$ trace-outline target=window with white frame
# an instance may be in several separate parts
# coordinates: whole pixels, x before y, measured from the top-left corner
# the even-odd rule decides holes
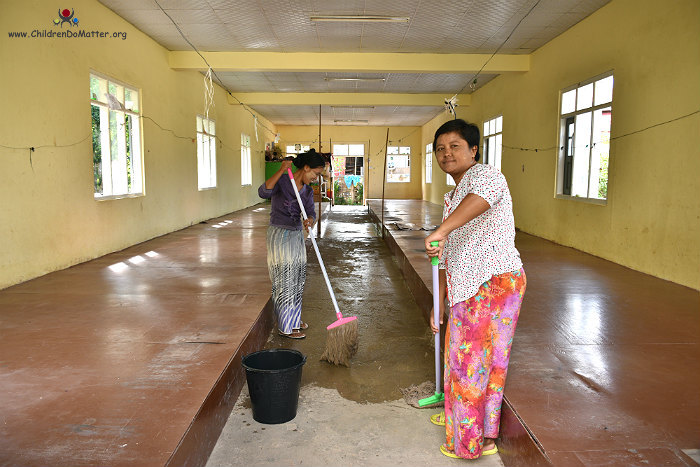
[[[557,194],[593,200],[607,200],[608,170],[613,89],[613,74],[610,72],[562,90],[561,95],[560,120],[560,149],[558,159]]]
[[[106,77],[91,73],[90,78],[91,116],[93,153],[94,195],[96,199],[112,197],[143,195],[143,167],[140,112],[140,92],[134,88]]]
[[[242,186],[248,186],[252,185],[252,164],[251,157],[250,136],[242,133],[241,136],[241,182]]]
[[[362,143],[348,144],[333,144],[333,165],[334,179],[346,175],[358,175],[364,178],[364,153],[365,145]]]
[[[310,149],[310,145],[306,145],[299,143],[297,143],[293,145],[287,145],[286,148],[286,152],[287,156],[291,156],[302,153],[308,152]]]
[[[388,146],[387,151],[387,182],[397,182],[401,183],[406,182],[410,182],[410,146]]]
[[[425,175],[425,183],[432,183],[432,160],[433,156],[432,143],[427,143],[425,151],[426,156],[425,163],[426,172]]]
[[[484,121],[483,142],[483,163],[491,165],[501,171],[502,139],[502,116],[499,116],[485,122]]]
[[[198,186],[199,190],[207,189],[216,187],[216,133],[215,122],[202,116],[196,116],[197,148]]]

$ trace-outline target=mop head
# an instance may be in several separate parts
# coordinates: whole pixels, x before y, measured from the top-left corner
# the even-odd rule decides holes
[[[358,323],[356,317],[351,317],[354,319],[343,318],[340,325],[334,325],[339,322],[337,321],[328,327],[327,345],[325,351],[320,358],[336,365],[343,365],[349,368],[350,359],[356,354],[358,347]]]
[[[406,388],[400,388],[401,393],[402,393],[407,404],[417,408],[430,408],[444,406],[444,398],[435,397],[435,402],[429,404],[421,405],[419,401],[436,396],[435,391],[435,382],[425,382],[418,385],[412,385]]]

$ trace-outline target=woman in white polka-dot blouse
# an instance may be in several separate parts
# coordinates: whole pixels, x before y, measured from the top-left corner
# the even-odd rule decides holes
[[[496,453],[502,401],[511,345],[526,285],[526,279],[519,253],[514,244],[515,230],[510,193],[504,175],[492,166],[478,163],[480,134],[477,126],[456,118],[445,123],[436,131],[433,145],[437,161],[441,169],[452,176],[456,184],[455,189],[445,195],[442,224],[424,240],[428,257],[440,257],[440,325],[444,322],[446,299],[449,304],[449,315],[446,327],[444,380],[445,412],[431,416],[432,423],[446,426],[446,441],[439,449],[448,457],[473,458]],[[431,312],[430,324],[434,333],[439,330]],[[429,246],[432,241],[439,242],[437,247]]]

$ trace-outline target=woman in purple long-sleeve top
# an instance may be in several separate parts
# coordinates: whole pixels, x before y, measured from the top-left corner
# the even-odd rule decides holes
[[[306,275],[306,251],[302,226],[306,231],[314,225],[316,218],[313,202],[313,190],[308,185],[322,173],[325,167],[325,159],[313,150],[300,154],[293,160],[284,160],[280,169],[260,186],[258,191],[260,198],[271,199],[270,225],[267,234],[267,259],[272,288],[272,298],[277,321],[278,331],[281,336],[297,339],[306,337],[302,331],[309,326],[301,320],[302,297]],[[294,178],[308,218],[305,222],[302,218],[301,210],[287,172],[293,163],[297,168]]]

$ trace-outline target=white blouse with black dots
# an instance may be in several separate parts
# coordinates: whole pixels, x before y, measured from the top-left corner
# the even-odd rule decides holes
[[[520,255],[514,244],[515,231],[511,197],[505,177],[500,171],[489,165],[477,163],[466,172],[458,186],[444,196],[443,223],[469,193],[477,194],[490,205],[489,209],[469,222],[451,232],[448,237],[440,264],[440,269],[446,269],[447,285],[447,296],[451,307],[474,296],[482,284],[496,275],[519,270],[522,266]]]

